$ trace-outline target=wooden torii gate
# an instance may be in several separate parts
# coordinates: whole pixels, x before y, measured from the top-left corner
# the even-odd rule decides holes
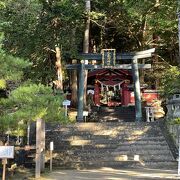
[[[84,70],[87,69],[132,69],[133,78],[134,86],[135,103],[135,107],[136,121],[138,122],[142,120],[141,99],[140,84],[139,77],[139,73],[138,69],[147,69],[151,68],[151,64],[138,64],[138,59],[142,59],[152,57],[152,55],[155,51],[154,47],[153,49],[151,49],[134,53],[122,53],[116,54],[116,50],[114,49],[104,49],[103,48],[102,53],[84,53],[80,54],[80,59],[82,59],[80,63],[81,64],[72,64],[66,65],[67,70],[68,69],[78,69],[79,77],[78,99],[78,107],[77,118],[77,122],[83,122],[83,112],[84,106],[83,102],[84,98]],[[100,65],[85,64],[85,60],[93,60],[102,61],[102,64]],[[131,64],[116,64],[116,60],[131,60]]]

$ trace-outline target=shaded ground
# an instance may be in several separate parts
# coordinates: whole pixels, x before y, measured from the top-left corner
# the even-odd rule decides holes
[[[6,172],[6,180],[33,180],[34,178],[34,169],[28,169],[23,167],[19,167],[14,171],[12,172],[14,173],[10,172]],[[0,178],[1,180],[1,176],[2,176],[0,172]]]
[[[100,168],[102,169],[92,170],[58,170],[60,171],[57,170],[43,177],[42,179],[51,180],[132,180],[146,180],[155,179],[153,180],[163,179],[161,180],[168,179],[180,179],[180,177],[177,176],[177,171],[162,170],[144,169],[130,169],[120,170],[108,168]]]
[[[46,171],[39,180],[153,180],[163,180],[168,179],[172,180],[174,179],[178,179],[180,180],[180,176],[177,175],[177,170],[169,170],[149,169],[118,169],[120,170],[109,168],[107,168],[103,167],[105,168],[90,170],[54,170],[50,174],[49,170],[46,170]],[[13,176],[9,178],[6,179],[8,180],[34,180],[34,171],[30,171],[26,169],[22,170],[21,170]]]

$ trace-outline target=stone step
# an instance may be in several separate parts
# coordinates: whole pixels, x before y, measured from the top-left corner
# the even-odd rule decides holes
[[[112,112],[114,111],[110,112],[105,111],[105,113],[104,111],[102,116],[102,114],[98,114],[96,115],[100,118],[104,118],[109,116],[114,117],[120,117],[124,115],[127,116],[127,114],[132,115],[128,117],[135,117],[135,114],[133,112],[129,112],[127,113],[126,111],[122,112]]]
[[[84,162],[66,162],[58,161],[54,160],[53,163],[53,167],[56,167],[64,169],[91,169],[91,168],[93,169],[105,167],[122,168],[131,168],[136,167],[141,163],[134,161],[117,162],[99,162],[95,161],[97,162],[92,161],[86,162],[88,161]]]
[[[128,128],[132,127],[141,128],[151,127],[155,128],[158,127],[158,122],[143,122],[139,123],[135,122],[120,122],[114,123],[116,122],[110,123],[112,122],[96,123],[91,122],[89,123],[78,123],[66,125],[58,125],[58,124],[54,126],[46,126],[46,129],[50,131],[51,129],[56,130],[64,131],[71,130],[89,130],[101,130],[110,128],[114,127],[119,128]]]
[[[79,144],[73,144],[72,142],[71,146],[69,143],[69,145],[55,144],[54,147],[55,150],[61,149],[62,150],[86,150],[90,151],[95,150],[106,150],[110,149],[116,151],[122,150],[127,151],[135,151],[143,149],[144,151],[149,150],[161,150],[161,149],[169,151],[169,148],[167,144],[149,144],[143,145],[145,144],[133,145],[129,145],[123,144],[125,145],[117,144],[94,144],[89,145]]]
[[[116,135],[120,134],[118,135],[125,134],[130,134],[134,133],[136,136],[136,134],[140,134],[140,133],[142,134],[147,132],[148,130],[148,134],[151,133],[160,133],[162,132],[158,129],[148,127],[146,128],[123,128],[125,129],[121,128],[113,128],[98,130],[77,130],[79,129],[73,130],[68,130],[64,131],[66,130],[61,131],[61,130],[50,131],[46,131],[46,134],[51,136],[52,134],[53,132],[53,134],[64,135],[70,135],[68,134],[73,135],[107,135],[105,134],[112,135]]]
[[[148,155],[130,154],[124,154],[114,155],[110,153],[108,156],[108,154],[105,156],[101,154],[85,155],[84,156],[80,155],[73,155],[64,157],[60,157],[55,160],[60,159],[65,162],[79,162],[84,161],[82,162],[91,161],[95,161],[102,162],[107,161],[111,162],[116,161],[142,161],[140,162],[147,161],[153,161],[157,162],[162,161],[172,161],[174,160],[172,156],[170,154]]]
[[[65,162],[65,163],[58,161],[54,161],[54,167],[63,168],[68,169],[66,168],[79,169],[94,169],[102,167],[109,167],[117,169],[128,168],[148,168],[155,168],[164,169],[162,168],[169,169],[176,169],[177,167],[177,162],[171,161],[157,161],[149,162],[129,161],[113,161],[111,162],[107,161],[101,162],[95,161],[77,162]]]
[[[165,139],[163,138],[159,138],[155,140],[153,139],[138,139],[138,140],[114,139],[106,140],[108,139],[96,139],[92,140],[86,139],[88,140],[80,139],[81,140],[77,139],[67,140],[55,139],[54,144],[58,146],[97,146],[106,146],[108,147],[112,145],[112,146],[116,145],[117,146],[136,146],[153,145],[151,146],[157,145],[158,147],[158,145],[162,146],[163,145],[167,145],[167,143]],[[50,141],[50,139],[46,141],[46,142]],[[48,143],[47,144],[48,146]]]
[[[64,135],[58,134],[46,135],[46,139],[57,139],[58,141],[67,140],[85,140],[97,140],[95,139],[104,140],[124,140],[122,139],[129,140],[127,139],[131,140],[146,139],[155,139],[153,140],[163,139],[164,137],[161,133],[151,134],[141,134],[143,135],[136,133],[132,133],[129,132],[125,133],[113,134],[108,134],[108,132],[105,136],[105,134],[100,135],[96,134],[68,134]]]
[[[68,135],[64,137],[60,136],[55,135],[57,136],[52,135],[51,137],[48,137],[47,141],[52,141],[52,140],[56,141],[60,143],[61,141],[65,141],[80,140],[88,140],[95,141],[97,139],[100,141],[112,141],[114,140],[122,142],[125,141],[140,141],[138,140],[149,141],[151,140],[156,141],[161,141],[165,140],[164,136],[160,134],[161,135],[155,136],[147,134],[143,134],[145,135],[135,135],[137,136],[133,135],[134,136],[128,135],[122,135],[117,137],[107,136],[109,135],[95,136],[72,136],[68,137],[70,136]]]
[[[101,130],[111,128],[118,128],[122,129],[127,128],[135,128],[133,127],[140,128],[145,128],[149,127],[156,128],[158,124],[157,122],[150,122],[152,123],[144,122],[140,123],[132,122],[116,122],[110,123],[112,122],[96,123],[91,122],[89,123],[84,123],[80,124],[74,123],[76,124],[70,124],[66,126],[67,125],[58,125],[58,124],[52,127],[53,126],[46,126],[46,129],[50,131],[51,129],[56,130],[64,131],[71,130]]]
[[[171,155],[171,154],[168,148],[166,149],[158,148],[160,149],[144,149],[141,148],[137,149],[130,149],[132,150],[126,149],[120,149],[116,150],[112,149],[104,149],[86,150],[76,150],[68,149],[70,150],[56,149],[55,148],[54,153],[57,153],[61,155],[72,155],[86,156],[90,156],[92,155],[97,156],[102,154],[103,156],[107,156],[111,154],[116,155],[130,154],[147,155],[160,155],[162,154]]]
[[[100,117],[100,119],[104,119],[111,118],[109,119],[114,118],[120,118],[124,117],[128,119],[132,119],[135,120],[135,114],[131,113],[122,112],[124,113],[118,113],[114,114],[116,113],[111,113],[105,112],[104,115],[104,117]]]
[[[67,131],[61,132],[63,131],[54,131],[46,132],[46,135],[51,136],[55,135],[68,136],[74,135],[75,136],[81,136],[85,135],[90,136],[97,135],[101,136],[106,135],[113,136],[130,135],[142,135],[142,134],[147,132],[148,130],[148,134],[161,134],[160,130],[151,128],[145,128],[141,129],[133,128],[122,129],[118,128],[112,128],[110,129],[105,129],[93,131],[80,131],[82,130]]]
[[[77,123],[69,125],[65,125],[55,126],[53,128],[49,128],[50,126],[46,129],[46,145],[49,149],[49,142],[52,141],[54,142],[54,154],[53,163],[55,167],[70,168],[87,168],[106,167],[129,168],[146,167],[161,168],[166,167],[175,168],[177,167],[177,163],[174,159],[160,128],[159,122],[155,121],[157,122],[152,123],[142,122],[143,123],[127,122],[123,122],[81,123]],[[107,117],[100,119],[117,121],[121,118],[120,114],[116,113],[112,117],[111,113],[115,113],[113,109],[107,109]],[[131,114],[123,114],[125,112],[121,112],[124,117]]]

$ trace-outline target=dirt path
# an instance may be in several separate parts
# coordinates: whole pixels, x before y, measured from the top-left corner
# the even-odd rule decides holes
[[[101,168],[103,169],[89,170],[57,170],[49,174],[50,175],[43,176],[42,180],[147,180],[153,179],[156,180],[162,179],[160,180],[171,179],[180,179],[180,177],[177,176],[177,171],[162,170],[144,169],[130,169],[120,170],[108,168]]]

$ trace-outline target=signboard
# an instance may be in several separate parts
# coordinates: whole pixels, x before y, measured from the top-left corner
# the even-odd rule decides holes
[[[0,146],[0,159],[13,158],[14,158],[14,146]]]
[[[83,111],[83,116],[88,116],[88,111]]]
[[[116,56],[116,50],[114,49],[102,49],[102,65],[105,66],[115,66]]]
[[[71,102],[72,101],[66,100],[64,100],[63,103],[64,106],[70,106]]]

